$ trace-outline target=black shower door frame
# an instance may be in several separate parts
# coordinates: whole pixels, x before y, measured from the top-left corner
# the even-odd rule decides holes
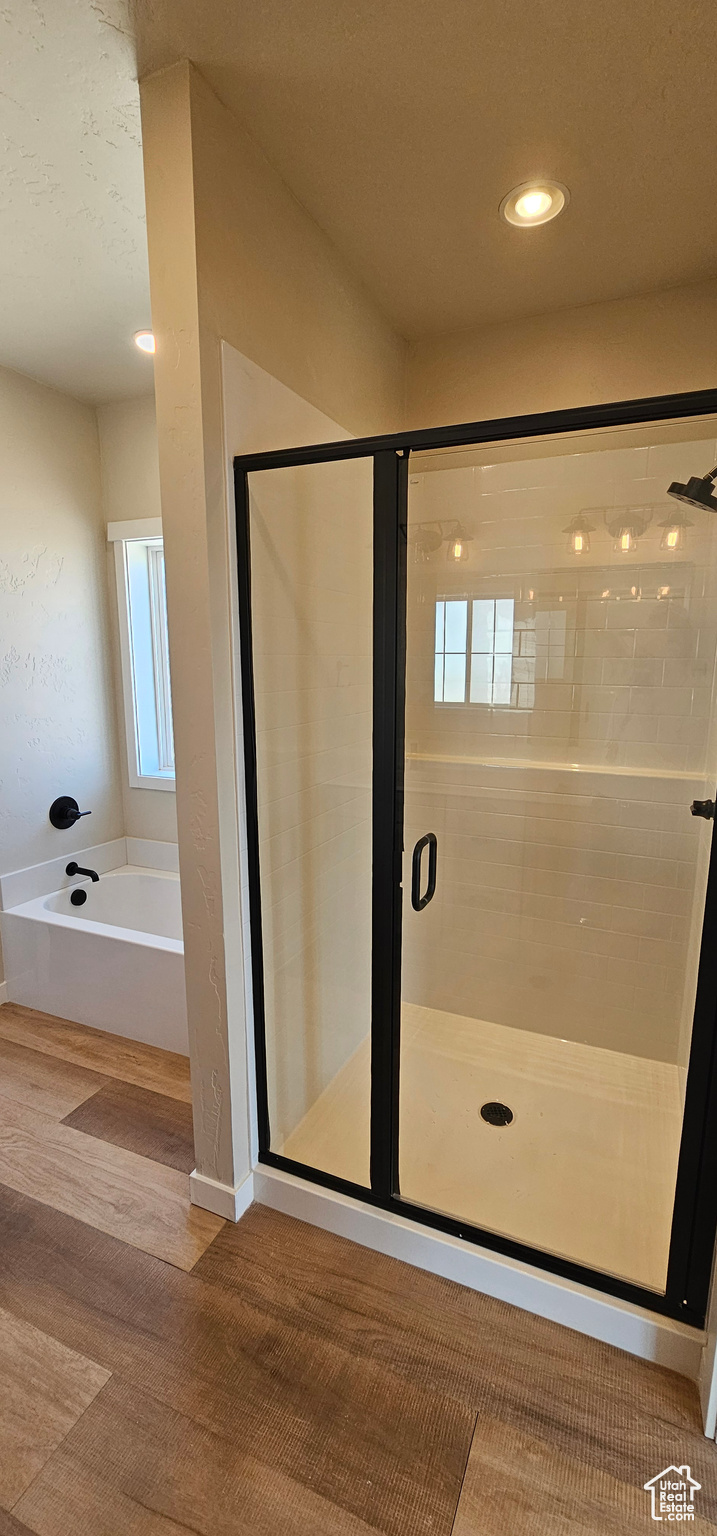
[[[406,604],[408,464],[411,451],[457,447],[612,427],[647,424],[717,414],[717,389],[663,396],[239,456],[234,460],[239,618],[257,1112],[260,1163],[284,1171],[487,1249],[699,1328],[705,1323],[717,1223],[717,853],[712,836],[693,1026],[665,1293],[657,1292],[401,1199],[399,1181],[399,1106]],[[254,472],[359,458],[373,459],[374,597],[373,626],[373,696],[371,1073],[370,1188],[337,1177],[271,1151],[268,1099],[251,596],[251,556],[248,476]]]

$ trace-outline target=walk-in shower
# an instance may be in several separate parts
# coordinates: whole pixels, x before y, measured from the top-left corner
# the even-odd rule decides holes
[[[713,820],[689,813],[692,802],[713,799],[717,780],[717,517],[693,499],[688,519],[667,489],[708,474],[717,457],[717,394],[713,392],[305,448],[236,460],[237,527],[260,1156],[264,1161],[698,1325],[704,1318],[717,1200],[715,1082],[717,874],[710,875]]]

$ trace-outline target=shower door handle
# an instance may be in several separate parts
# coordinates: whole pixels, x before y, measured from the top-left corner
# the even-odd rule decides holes
[[[437,839],[435,834],[428,833],[418,840],[413,850],[412,863],[412,876],[411,897],[412,905],[415,911],[421,911],[427,906],[434,896],[436,888],[437,860]],[[428,873],[428,881],[425,894],[420,897],[422,855],[425,847],[429,848]]]

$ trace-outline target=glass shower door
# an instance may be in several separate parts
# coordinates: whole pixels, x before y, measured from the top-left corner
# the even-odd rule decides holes
[[[361,1186],[369,1183],[372,896],[372,729],[373,464],[368,457],[255,470],[248,474],[239,517],[239,573],[242,590],[244,717],[253,736],[247,761],[249,860],[261,1150]]]
[[[402,1200],[659,1293],[665,1291],[713,822],[689,814],[691,801],[712,798],[717,780],[714,685],[717,638],[717,520],[708,510],[683,514],[666,493],[669,482],[707,473],[717,459],[714,421],[606,430],[536,441],[414,454],[409,470],[399,1175]]]

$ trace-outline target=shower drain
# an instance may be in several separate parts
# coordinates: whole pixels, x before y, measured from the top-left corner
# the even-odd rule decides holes
[[[483,1119],[490,1124],[496,1126],[507,1126],[513,1121],[513,1111],[506,1105],[496,1101],[492,1101],[484,1104],[481,1108],[480,1112]]]

